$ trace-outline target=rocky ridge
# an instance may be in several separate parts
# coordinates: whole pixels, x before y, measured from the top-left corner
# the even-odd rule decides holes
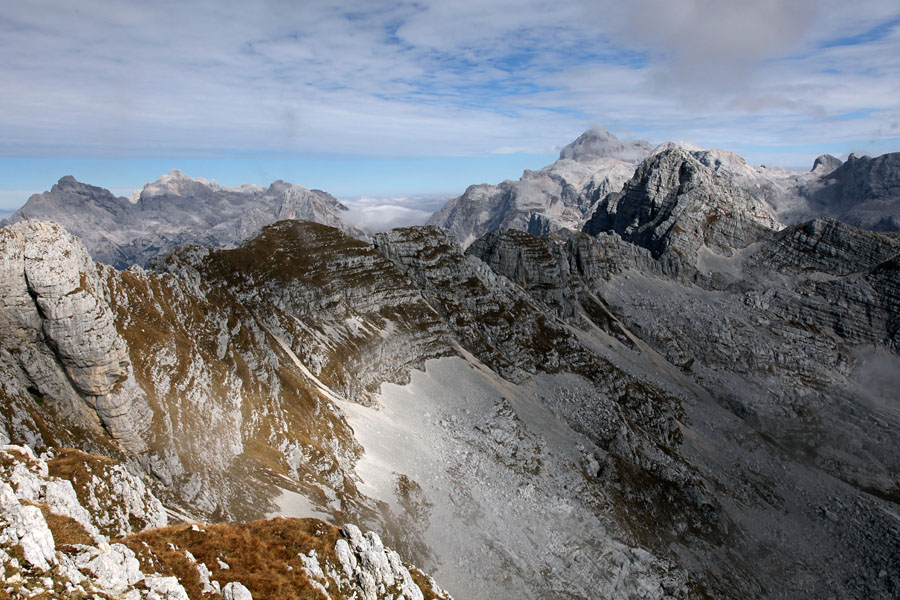
[[[725,150],[704,148],[685,142],[665,142],[654,148],[644,141],[622,142],[605,130],[591,129],[561,150],[559,161],[537,171],[526,171],[518,182],[506,181],[497,185],[473,185],[461,196],[451,200],[428,220],[428,224],[447,229],[457,237],[463,247],[496,228],[519,229],[539,236],[565,238],[570,230],[580,231],[607,195],[619,192],[642,162],[655,160],[657,155],[679,149],[713,172],[727,185],[737,188],[760,204],[775,220],[778,226],[793,225],[821,216],[832,217],[861,228],[882,231],[898,231],[898,181],[897,153],[874,158],[851,156],[846,163],[829,154],[817,157],[810,172],[797,172],[775,166],[752,166],[737,154]]]

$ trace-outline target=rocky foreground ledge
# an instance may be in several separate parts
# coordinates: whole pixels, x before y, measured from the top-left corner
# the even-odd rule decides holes
[[[316,519],[277,519],[234,524],[183,524],[168,526],[164,506],[140,480],[114,461],[69,449],[52,450],[37,457],[28,446],[0,445],[0,580],[0,598],[64,598],[68,599],[179,600],[219,599],[230,600],[317,598],[376,600],[453,600],[428,575],[402,562],[397,552],[385,547],[376,532],[364,533],[349,523],[339,529]]]

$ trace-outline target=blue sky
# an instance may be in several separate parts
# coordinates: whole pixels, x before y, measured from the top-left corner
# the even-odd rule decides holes
[[[604,127],[624,139],[679,140],[737,151],[753,163],[808,168],[819,153],[900,151],[900,8],[895,1],[651,0],[626,2],[517,0],[358,2],[203,2],[7,1],[0,6],[0,208],[14,208],[65,174],[125,194],[174,168],[228,185],[286,180],[327,190],[339,197],[418,197],[460,194],[468,184],[517,178],[523,170],[552,162],[558,149],[592,126]]]

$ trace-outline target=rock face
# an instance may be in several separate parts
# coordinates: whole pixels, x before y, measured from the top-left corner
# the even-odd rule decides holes
[[[778,223],[762,204],[733,186],[681,149],[674,148],[656,154],[641,165],[633,177],[621,191],[607,195],[584,226],[583,232],[593,235],[603,232],[614,232],[624,240],[645,248],[657,259],[668,253],[674,254],[689,264],[696,263],[701,246],[723,255],[745,247],[774,231]]]
[[[122,269],[134,264],[145,265],[149,259],[180,244],[197,243],[214,247],[232,247],[259,231],[262,226],[284,219],[309,220],[340,228],[352,236],[366,238],[362,231],[343,222],[340,216],[348,209],[330,195],[319,190],[310,190],[278,180],[268,187],[244,185],[238,188],[227,188],[201,178],[191,178],[176,169],[154,182],[146,185],[137,198],[129,199],[115,196],[108,190],[78,182],[71,176],[64,177],[48,192],[32,196],[25,205],[1,224],[13,223],[29,219],[53,221],[62,225],[81,239],[95,260]]]
[[[38,222],[24,222],[0,231],[0,281],[3,311],[2,345],[23,372],[20,381],[36,395],[57,397],[62,412],[81,414],[85,423],[96,421],[111,435],[135,450],[143,446],[142,435],[149,425],[149,409],[143,396],[136,391],[126,344],[116,329],[113,314],[106,300],[98,272],[82,244],[59,226]]]
[[[592,210],[591,198],[618,190],[633,173],[636,164],[649,154],[652,148],[646,141],[622,142],[608,132],[601,130],[590,130],[562,150],[558,161],[538,171],[526,171],[518,182],[506,181],[498,185],[471,185],[462,196],[451,200],[428,220],[428,224],[450,230],[465,247],[479,237],[497,228],[511,228],[531,231],[549,235],[565,228],[578,230]],[[533,220],[540,218],[540,225]]]

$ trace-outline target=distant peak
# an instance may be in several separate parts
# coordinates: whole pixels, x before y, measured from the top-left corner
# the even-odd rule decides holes
[[[815,172],[825,174],[832,172],[843,164],[841,160],[834,156],[829,154],[823,154],[816,158],[811,172]]]
[[[86,184],[79,181],[71,175],[66,175],[58,180],[58,183],[53,186],[52,191],[60,190],[63,191],[71,191],[80,190],[86,187]]]
[[[183,191],[182,186],[195,186],[200,185],[214,191],[222,190],[222,186],[213,180],[208,180],[202,177],[196,178],[192,177],[177,169],[173,169],[155,181],[144,186],[141,195],[149,197],[161,195],[182,195]]]
[[[648,142],[641,140],[623,142],[616,136],[603,128],[595,127],[585,132],[561,150],[559,158],[579,161],[594,158],[613,158],[629,162],[640,162],[651,152],[652,147]]]
[[[607,141],[620,142],[619,138],[607,130],[599,127],[594,127],[582,134],[579,139],[585,138],[586,139],[592,139],[600,141]]]

